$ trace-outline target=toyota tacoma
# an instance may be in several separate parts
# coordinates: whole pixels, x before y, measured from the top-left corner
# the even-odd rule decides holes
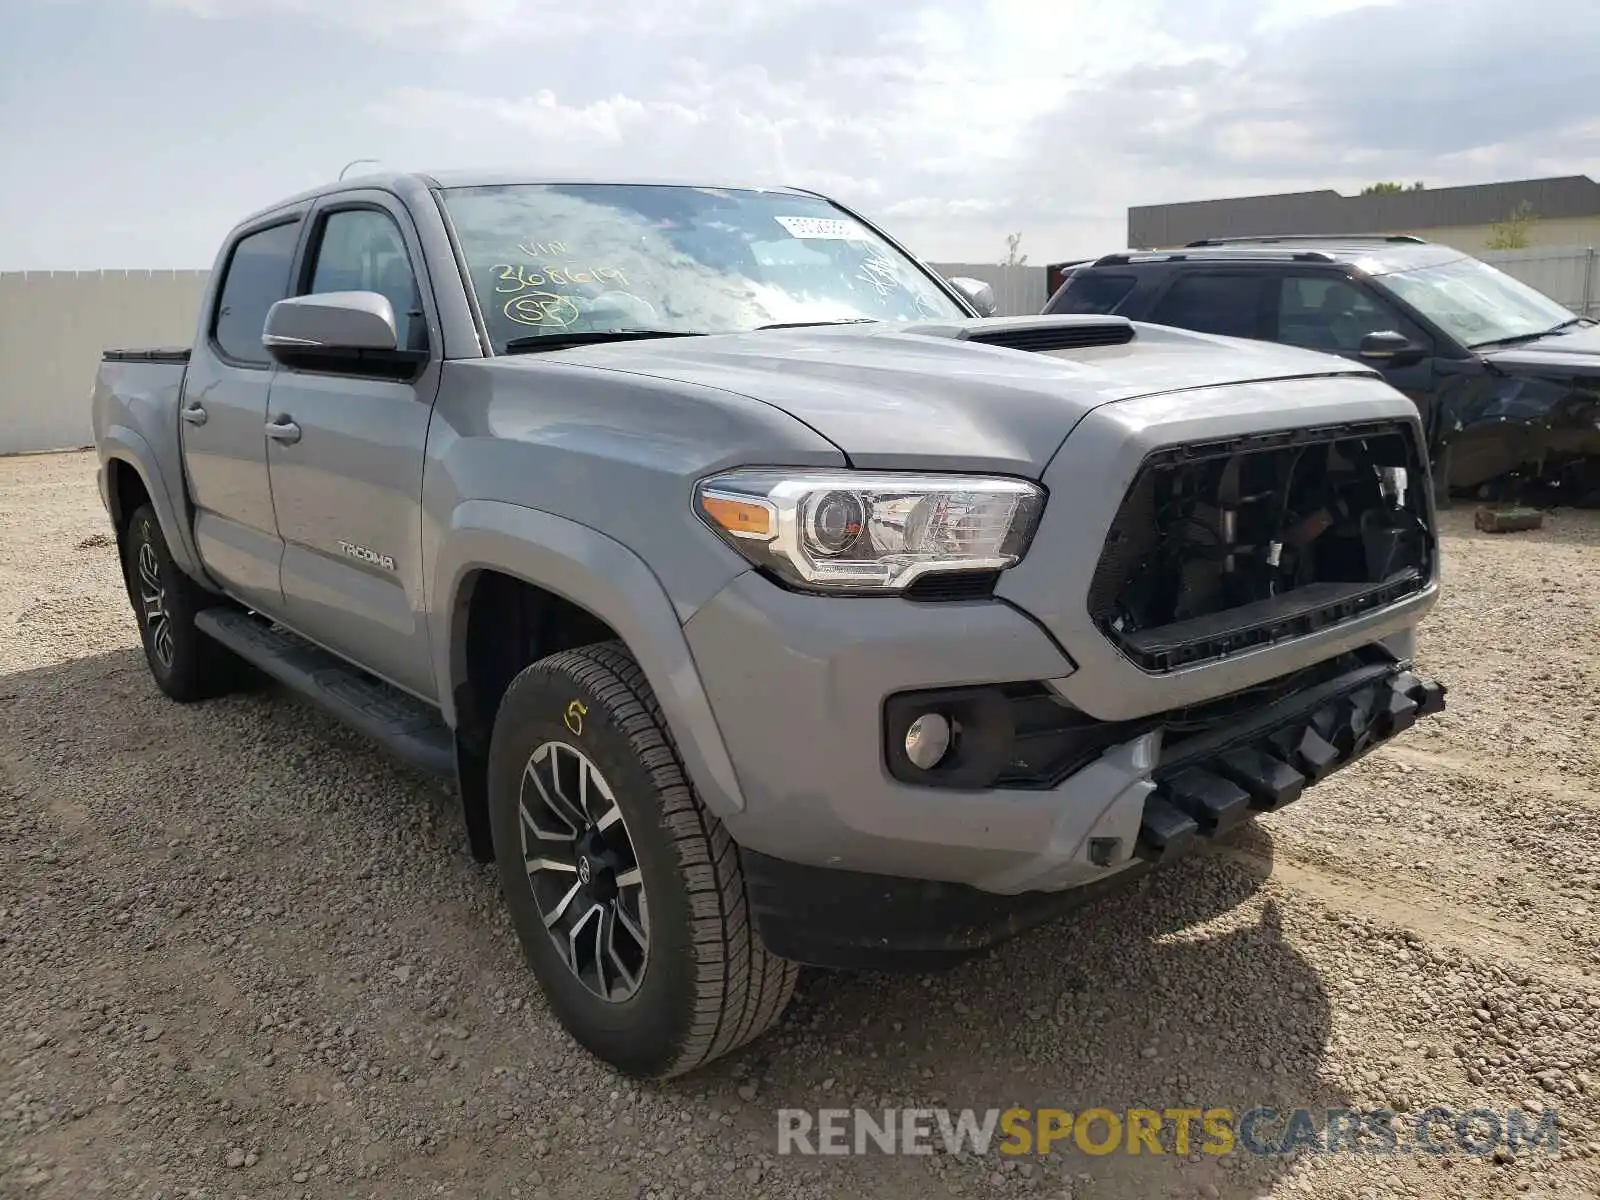
[[[1369,367],[1320,353],[1093,316],[998,317],[984,284],[941,278],[861,215],[805,190],[412,173],[345,180],[272,205],[237,225],[220,249],[189,348],[107,350],[92,397],[100,482],[151,674],[167,697],[192,703],[267,676],[458,789],[470,851],[495,868],[522,949],[554,1012],[576,1041],[624,1072],[650,1078],[683,1073],[749,1042],[779,1019],[801,965],[922,968],[975,954],[1097,892],[1294,801],[1310,786],[1443,706],[1444,689],[1414,671],[1414,632],[1440,587],[1430,470],[1416,407]]]

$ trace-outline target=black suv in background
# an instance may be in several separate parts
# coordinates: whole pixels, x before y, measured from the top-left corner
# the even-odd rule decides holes
[[[1468,254],[1407,235],[1283,236],[1202,240],[1178,249],[1119,252],[1074,265],[1044,306],[1045,313],[1117,314],[1136,320],[1214,334],[1272,341],[1341,355],[1375,367],[1417,404],[1428,432],[1437,490],[1488,497],[1521,495],[1569,503],[1600,503],[1600,329],[1532,288]]]

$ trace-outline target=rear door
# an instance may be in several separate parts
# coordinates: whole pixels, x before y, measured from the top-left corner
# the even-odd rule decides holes
[[[1230,267],[1199,267],[1177,272],[1142,319],[1151,323],[1176,327],[1204,333],[1261,340],[1272,340],[1269,294],[1276,280],[1271,272]]]
[[[189,491],[196,510],[194,532],[201,558],[209,573],[239,600],[275,616],[283,606],[278,575],[283,546],[277,533],[268,472],[265,425],[274,364],[260,341],[268,308],[288,294],[294,255],[303,227],[303,213],[280,214],[239,232],[221,257],[221,282],[215,293],[204,336],[191,355],[180,409],[183,456]]]
[[[308,369],[280,366],[274,378],[267,417],[272,500],[284,546],[281,576],[287,625],[370,671],[430,701],[437,699],[423,609],[420,500],[425,443],[442,364],[440,332],[414,227],[403,207],[388,193],[359,191],[324,198],[312,213],[295,294],[372,290],[388,297],[394,310],[401,348],[432,350],[427,365],[419,370],[374,362]]]

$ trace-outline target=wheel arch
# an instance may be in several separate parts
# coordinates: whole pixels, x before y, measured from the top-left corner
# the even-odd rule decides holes
[[[203,571],[186,518],[180,479],[179,490],[175,493],[152,447],[138,431],[123,425],[115,425],[108,428],[100,441],[106,504],[120,542],[133,513],[142,502],[149,502],[154,511],[174,561],[183,572],[207,588],[213,588]]]
[[[134,511],[151,500],[148,487],[139,471],[130,458],[112,455],[107,461],[107,505],[114,527],[120,536],[126,529]]]
[[[516,647],[512,677],[536,657],[614,637],[628,647],[656,696],[689,777],[709,810],[721,817],[745,807],[738,780],[671,599],[648,565],[629,548],[600,532],[565,518],[503,502],[477,500],[464,502],[453,515],[431,572],[430,628],[442,713],[456,732],[458,760],[469,834],[478,857],[485,858],[476,806],[482,789],[473,769],[493,717],[482,693],[475,693],[473,665],[484,661],[478,642],[486,634],[477,621],[498,612],[500,621],[509,617],[492,592],[516,588],[555,618],[557,633],[548,643]],[[490,636],[518,636],[527,630],[513,619],[493,626]],[[487,693],[498,704],[494,680]]]

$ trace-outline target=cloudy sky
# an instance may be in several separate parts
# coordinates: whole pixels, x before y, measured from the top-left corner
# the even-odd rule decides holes
[[[207,266],[226,227],[249,209],[333,177],[349,159],[376,157],[388,168],[504,166],[815,186],[863,209],[931,260],[999,261],[1012,231],[1035,263],[1121,246],[1128,205],[1420,178],[1433,185],[1600,171],[1600,91],[1593,86],[1600,6],[1590,0],[917,0],[35,0],[0,0],[0,270]]]

